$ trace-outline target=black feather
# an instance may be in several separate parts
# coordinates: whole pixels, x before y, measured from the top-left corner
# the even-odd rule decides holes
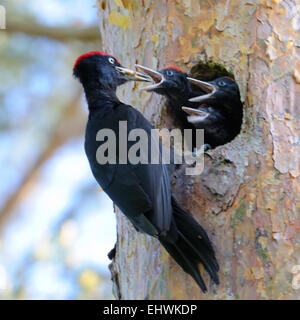
[[[207,235],[203,229],[193,217],[182,209],[172,197],[167,166],[162,163],[156,164],[150,164],[151,152],[149,152],[148,164],[132,163],[122,164],[118,161],[122,143],[118,139],[125,133],[120,133],[119,121],[127,121],[127,135],[133,129],[142,128],[146,133],[148,138],[148,145],[143,146],[141,153],[151,150],[150,146],[151,140],[151,131],[152,127],[148,120],[138,111],[131,107],[120,102],[115,95],[116,84],[109,82],[116,78],[117,85],[122,82],[117,79],[118,74],[112,65],[107,64],[107,57],[97,57],[97,59],[93,58],[88,62],[78,64],[77,68],[74,72],[83,84],[90,111],[85,138],[85,149],[93,175],[102,188],[116,204],[131,222],[137,230],[158,238],[161,243],[180,266],[193,277],[203,291],[207,290],[198,268],[198,264],[202,263],[214,281],[218,283],[217,271],[218,267],[213,248]],[[106,142],[96,140],[97,133],[102,129],[110,129],[116,134],[116,163],[99,164],[96,159],[97,149]],[[113,74],[99,78],[99,74],[103,74],[104,70]],[[127,150],[129,150],[135,142],[127,141]],[[162,150],[159,145],[155,152]]]

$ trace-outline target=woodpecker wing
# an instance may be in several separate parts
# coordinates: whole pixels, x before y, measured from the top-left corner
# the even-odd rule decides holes
[[[86,139],[86,151],[94,176],[103,189],[137,228],[151,235],[156,235],[165,234],[168,240],[172,241],[177,234],[175,229],[171,231],[172,212],[170,182],[166,166],[162,164],[151,164],[151,129],[153,129],[149,122],[145,119],[141,113],[130,106],[119,103],[114,107],[110,109],[103,117],[90,117],[87,131],[89,135]],[[116,153],[117,163],[120,154],[119,135],[119,121],[127,121],[127,136],[132,129],[143,129],[148,138],[147,145],[141,145],[140,155],[148,151],[148,164],[100,164],[95,161],[95,156],[98,148],[101,143],[95,144],[95,137],[99,129],[104,128],[113,130],[116,135]],[[129,150],[137,141],[127,141],[127,150]]]

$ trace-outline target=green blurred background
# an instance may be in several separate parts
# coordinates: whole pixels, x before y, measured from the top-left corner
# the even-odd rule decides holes
[[[87,118],[87,108],[81,88],[72,76],[72,67],[76,58],[84,52],[101,48],[101,39],[97,24],[97,11],[94,0],[49,0],[45,1],[29,0],[0,1],[6,10],[7,30],[0,30],[1,74],[0,99],[1,104],[0,131],[0,157],[1,169],[0,192],[0,298],[5,299],[101,299],[112,298],[110,277],[107,254],[114,244],[116,239],[115,220],[112,203],[103,192],[98,192],[98,187],[90,172],[89,166],[84,153],[83,144],[84,131]]]

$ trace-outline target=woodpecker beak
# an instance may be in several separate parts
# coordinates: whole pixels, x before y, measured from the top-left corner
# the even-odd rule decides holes
[[[188,114],[191,115],[202,115],[207,112],[205,112],[199,108],[191,108],[183,106],[182,109],[184,111]]]
[[[200,87],[203,91],[207,93],[207,94],[196,97],[189,99],[190,102],[202,102],[210,98],[214,98],[214,95],[217,91],[217,87],[208,82],[203,81],[196,79],[188,77],[189,82],[194,85]]]
[[[147,82],[151,82],[151,77],[148,76],[142,73],[134,71],[130,69],[122,67],[115,67],[117,71],[123,75],[126,79],[127,80],[142,81]]]
[[[184,111],[189,115],[188,117],[188,121],[191,123],[196,123],[204,120],[209,116],[209,112],[207,112],[200,108],[191,108],[183,106],[182,109]]]
[[[149,76],[149,77],[154,83],[155,84],[139,89],[141,90],[152,91],[161,87],[161,86],[165,80],[164,76],[160,73],[157,71],[140,65],[136,64],[136,68],[140,69]]]

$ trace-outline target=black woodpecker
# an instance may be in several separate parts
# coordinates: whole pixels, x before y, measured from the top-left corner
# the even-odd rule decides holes
[[[149,81],[147,76],[122,67],[118,61],[113,56],[100,52],[90,52],[79,57],[75,63],[73,72],[75,77],[79,79],[84,89],[89,109],[89,115],[85,137],[85,150],[93,175],[102,188],[128,218],[136,229],[151,236],[156,237],[183,270],[192,276],[204,293],[207,289],[198,268],[198,264],[202,263],[212,279],[217,285],[219,281],[217,273],[219,268],[212,245],[205,231],[195,219],[181,208],[171,194],[170,183],[166,165],[162,164],[144,164],[140,163],[134,164],[120,162],[118,158],[122,148],[119,142],[120,136],[119,121],[127,121],[127,134],[134,129],[143,129],[150,138],[152,127],[148,120],[138,111],[132,107],[121,102],[116,95],[116,88],[128,80],[136,80]],[[96,141],[97,132],[102,129],[110,129],[116,135],[116,163],[99,163],[96,158],[98,148],[104,145],[106,141]],[[127,152],[135,142],[127,140]]]
[[[195,130],[196,128],[200,129],[204,129],[204,141],[206,148],[214,148],[230,141],[239,132],[242,120],[242,116],[236,114],[232,119],[234,127],[238,129],[236,134],[232,135],[232,128],[228,127],[228,114],[219,108],[215,106],[200,100],[202,96],[206,97],[207,91],[211,92],[211,83],[199,82],[195,79],[187,77],[189,76],[176,66],[168,66],[158,71],[139,65],[135,66],[140,69],[151,77],[154,84],[147,86],[142,89],[150,92],[154,92],[166,96],[171,104],[174,115],[181,128]],[[239,91],[237,86],[234,82],[237,93],[234,89],[232,92],[232,99],[239,101]],[[193,117],[196,114],[190,115],[192,109],[197,109],[198,118]],[[241,109],[236,112],[242,112],[242,106],[240,102],[236,105]],[[205,121],[201,121],[201,115],[205,116]],[[193,148],[195,145],[195,141],[193,141]],[[228,79],[225,77],[219,80]],[[220,101],[223,99],[220,94]],[[228,133],[223,131],[228,129]],[[201,114],[200,113],[201,106]]]
[[[150,92],[154,92],[161,95],[166,96],[169,101],[171,105],[171,109],[175,119],[176,123],[181,128],[186,129],[190,129],[195,130],[195,126],[187,120],[187,114],[182,110],[182,106],[192,107],[197,107],[200,105],[198,103],[194,103],[189,101],[190,98],[199,96],[206,93],[196,85],[195,88],[195,92],[192,91],[190,83],[187,79],[188,75],[186,73],[176,66],[170,65],[158,71],[139,65],[135,66],[140,69],[145,73],[151,77],[154,84],[145,87],[141,89]]]
[[[234,139],[240,132],[243,118],[243,106],[240,100],[240,92],[237,84],[231,77],[221,77],[214,80],[215,81],[206,82],[191,78],[188,78],[191,84],[200,88],[206,92],[206,94],[191,98],[189,102],[200,104],[198,108],[191,108],[185,105],[182,109],[189,115],[187,119],[190,123],[194,124],[196,128],[204,129],[206,134],[211,138],[209,143],[213,148],[227,143]]]

